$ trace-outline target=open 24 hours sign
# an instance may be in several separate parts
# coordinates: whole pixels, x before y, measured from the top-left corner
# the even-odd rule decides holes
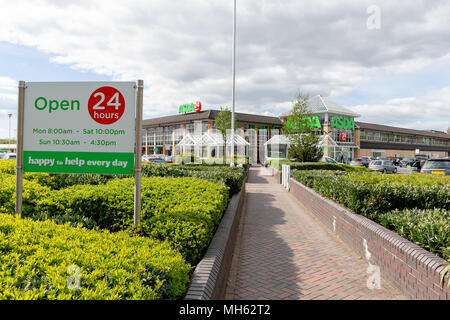
[[[23,166],[25,172],[78,173],[121,174],[133,174],[134,164],[136,95],[136,82],[26,82],[24,109]]]

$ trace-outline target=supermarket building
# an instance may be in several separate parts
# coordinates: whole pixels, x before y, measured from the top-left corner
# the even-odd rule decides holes
[[[400,157],[413,156],[417,154],[425,154],[431,157],[445,157],[450,156],[450,135],[442,131],[409,129],[355,121],[360,115],[327,99],[317,95],[308,100],[308,107],[313,115],[311,121],[314,129],[321,137],[320,144],[324,151],[324,155],[336,158],[342,153],[347,160],[363,156]],[[144,120],[143,125],[143,140],[142,148],[144,154],[152,154],[179,155],[180,149],[176,147],[185,136],[215,131],[215,122],[220,110],[201,110],[201,104],[197,102],[194,108],[194,104],[181,105],[180,114]],[[272,138],[281,134],[285,119],[283,115],[277,117],[240,113],[236,112],[235,117],[238,124],[238,134],[249,143],[248,154],[253,163],[259,162],[264,163],[267,157],[266,143]]]

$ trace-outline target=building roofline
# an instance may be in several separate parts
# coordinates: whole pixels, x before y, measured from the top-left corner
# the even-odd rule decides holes
[[[450,135],[444,132],[427,130],[410,129],[406,128],[375,124],[357,121],[355,121],[355,124],[362,129],[374,130],[387,132],[398,133],[402,133],[406,134],[417,135],[447,139],[450,139]]]

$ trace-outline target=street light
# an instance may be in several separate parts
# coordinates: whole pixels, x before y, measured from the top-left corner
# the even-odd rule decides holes
[[[8,113],[9,121],[9,140],[8,138],[9,143],[8,148],[8,152],[11,152],[11,121],[12,113]]]
[[[236,44],[236,0],[234,0],[233,24],[233,34],[232,57],[232,103],[231,126],[231,155],[230,166],[234,168],[234,135],[235,109],[235,66]]]

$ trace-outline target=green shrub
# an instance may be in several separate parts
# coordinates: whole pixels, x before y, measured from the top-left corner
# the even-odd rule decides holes
[[[271,160],[270,165],[280,171],[283,164],[287,164],[291,166],[291,171],[298,170],[325,170],[338,171],[359,172],[368,172],[368,169],[364,167],[360,167],[352,166],[344,164],[328,163],[322,162],[295,162],[285,159],[280,160]]]
[[[15,174],[16,164],[16,160],[14,159],[7,159],[9,160],[0,159],[0,173],[13,174],[13,175]]]
[[[356,213],[367,217],[393,229],[402,236],[448,259],[450,248],[450,221],[448,213],[450,209],[450,180],[441,179],[431,180],[430,176],[424,175],[409,176],[405,175],[382,175],[375,173],[360,174],[348,172],[317,170],[308,171],[304,170],[293,172],[294,179],[311,188],[323,196],[339,203]]]
[[[147,163],[142,166],[142,175],[145,177],[192,177],[206,180],[212,182],[221,183],[229,188],[229,195],[232,196],[240,191],[244,181],[245,173],[245,167],[230,167],[226,165],[205,165],[197,164],[175,165],[153,164]]]
[[[50,300],[107,299],[177,299],[182,297],[186,290],[189,280],[190,265],[186,264],[181,256],[166,243],[141,237],[130,237],[126,232],[110,233],[58,225],[50,221],[38,222],[20,218],[10,215],[0,214],[0,300],[9,299],[46,299]],[[80,278],[79,288],[69,289],[67,285],[70,281],[69,277],[74,276],[77,270],[68,267],[77,266]]]
[[[414,184],[408,183],[393,183],[387,178],[388,180],[374,184],[366,181],[373,179],[378,180],[373,177],[380,174],[374,173],[369,173],[361,175],[354,173],[338,173],[327,171],[297,171],[293,173],[294,179],[312,188],[321,195],[338,202],[345,206],[354,212],[372,218],[381,213],[385,213],[395,209],[405,209],[409,208],[430,209],[435,208],[450,209],[450,185],[427,185],[418,182]],[[392,177],[399,177],[399,182],[402,178],[396,175]],[[429,178],[424,177],[425,180]]]
[[[22,212],[26,215],[32,214],[35,210],[35,206],[39,200],[48,197],[50,189],[39,184],[33,181],[23,180],[22,207]],[[12,214],[15,213],[15,175],[7,174],[0,174],[1,183],[0,186],[0,211]]]
[[[420,210],[416,209],[396,210],[378,216],[378,222],[388,228],[393,230],[403,237],[432,252],[437,254],[450,262],[450,210],[436,209]]]
[[[194,263],[199,260],[208,246],[215,230],[228,204],[228,195],[227,188],[218,184],[194,178],[165,178],[156,177],[142,179],[142,201],[140,233],[161,240],[168,240],[175,248],[179,250],[188,261]],[[37,220],[52,219],[59,223],[71,222],[73,226],[81,223],[84,227],[91,228],[97,227],[106,228],[112,231],[123,230],[131,227],[133,223],[134,200],[134,181],[131,177],[118,180],[113,180],[103,185],[94,186],[88,185],[79,185],[53,192],[46,198],[39,201],[36,207],[36,211],[30,216]]]
[[[33,174],[25,174],[24,178],[26,179],[35,181],[42,185],[46,186],[54,190],[59,190],[70,186],[77,185],[95,185],[104,184],[109,181],[113,179],[118,179],[126,177],[122,175],[113,175],[91,174],[51,174],[41,173]]]

